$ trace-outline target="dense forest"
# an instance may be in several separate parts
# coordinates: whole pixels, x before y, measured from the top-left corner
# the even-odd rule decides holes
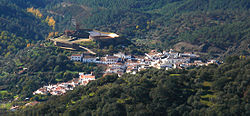
[[[246,0],[222,0],[220,1],[214,0],[159,0],[155,1],[151,0],[118,0],[120,1],[112,0],[77,0],[73,1],[69,0],[45,0],[41,1],[33,0],[22,0],[18,1],[12,0],[2,0],[0,11],[1,15],[0,20],[1,26],[0,31],[7,31],[16,35],[16,36],[28,39],[30,43],[46,38],[49,32],[56,31],[62,32],[66,29],[75,29],[72,21],[74,18],[81,28],[92,28],[103,31],[117,32],[122,38],[126,38],[133,42],[137,47],[149,49],[156,49],[163,50],[173,48],[178,51],[188,51],[205,53],[209,56],[218,57],[224,57],[228,54],[234,54],[249,55],[250,46],[246,43],[250,43],[249,34],[249,14],[250,2]],[[25,9],[34,8],[34,11],[39,11],[41,17],[34,12],[30,12]]]
[[[26,11],[26,8],[22,8],[15,4],[7,0],[1,0],[0,3],[0,31],[7,31],[16,35],[19,36],[29,39],[31,41],[37,40],[41,40],[45,38],[49,31],[50,30],[52,30],[45,24],[47,23],[42,23],[42,20],[34,16]]]
[[[224,64],[220,65],[211,65],[188,70],[178,70],[178,69],[166,71],[166,70],[151,69],[142,71],[135,75],[127,74],[119,78],[116,75],[104,77],[90,83],[84,87],[80,87],[62,96],[56,97],[58,96],[53,97],[47,101],[20,111],[15,113],[21,115],[81,115],[106,115],[110,116],[123,115],[149,115],[147,116],[156,115],[212,115],[249,115],[250,86],[249,73],[250,59],[241,59],[237,56],[227,57]]]
[[[67,55],[69,53],[55,47],[48,46],[45,48],[40,44],[36,44],[19,51],[14,57],[13,59],[1,58],[0,63],[1,64],[0,71],[1,75],[0,76],[0,91],[8,90],[6,94],[0,94],[0,100],[6,101],[7,100],[11,100],[14,96],[19,95],[19,98],[23,99],[27,97],[33,97],[32,92],[41,87],[45,85],[61,82],[64,82],[72,79],[73,78],[78,78],[78,72],[82,72],[89,73],[94,71],[94,74],[98,76],[102,71],[102,67],[99,67],[94,64],[85,64],[78,62],[73,62],[68,59]]]
[[[129,39],[138,45],[145,46],[152,49],[168,49],[173,47],[177,50],[196,51],[206,53],[216,56],[221,56],[221,54],[230,54],[239,53],[245,55],[249,55],[249,46],[244,43],[249,43],[249,14],[250,2],[245,0],[224,0],[220,1],[212,0],[159,0],[156,1],[150,0],[123,0],[119,1],[113,0],[96,1],[96,0],[91,1],[85,0],[70,1],[64,0],[64,2],[53,7],[47,7],[56,14],[57,18],[61,24],[57,25],[61,29],[63,29],[72,27],[71,22],[66,22],[74,17],[83,28],[94,28],[103,30],[116,32]]]
[[[249,73],[250,37],[250,0],[118,0],[14,0],[0,0],[0,114],[19,115],[151,115],[250,115],[249,109],[250,93]],[[150,50],[155,49],[160,51],[173,48],[174,50],[184,52],[194,52],[206,58],[219,58],[224,61],[224,64],[219,65],[212,65],[190,69],[181,70],[177,69],[168,71],[155,69],[151,69],[137,73],[136,75],[126,74],[121,77],[114,75],[101,78],[104,67],[93,64],[85,64],[70,61],[68,57],[72,54],[81,52],[64,50],[56,47],[47,40],[47,36],[52,37],[54,33],[58,33],[62,34],[65,29],[75,30],[74,19],[81,28],[88,28],[108,32],[114,32],[121,36],[115,40],[107,42],[88,42],[82,43],[82,45],[91,48],[101,56],[107,54],[112,54],[121,51],[129,54],[142,55]],[[92,70],[98,79],[90,83],[85,87],[79,87],[63,96],[54,96],[32,95],[32,92],[45,85],[58,83],[67,81],[78,77],[78,72],[92,73]],[[39,101],[41,103],[33,107],[24,107],[20,110],[15,112],[10,112],[7,110],[13,105],[24,105],[26,97],[31,101]],[[16,102],[11,102],[16,98]]]

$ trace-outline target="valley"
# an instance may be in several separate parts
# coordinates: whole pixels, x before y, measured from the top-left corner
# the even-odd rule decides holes
[[[147,0],[46,0],[39,1],[34,0],[0,0],[0,115],[36,116],[73,115],[128,116],[139,115],[144,116],[183,115],[187,116],[202,115],[210,116],[225,115],[237,115],[246,116],[250,115],[249,109],[250,93],[249,59],[250,51],[250,10],[250,2],[246,0]]]

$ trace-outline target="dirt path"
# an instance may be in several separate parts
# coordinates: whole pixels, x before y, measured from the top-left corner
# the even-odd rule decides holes
[[[79,45],[79,47],[86,50],[90,53],[94,55],[96,55],[96,53],[89,49],[85,47]]]

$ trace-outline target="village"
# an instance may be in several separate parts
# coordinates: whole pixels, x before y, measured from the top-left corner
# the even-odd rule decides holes
[[[202,66],[210,64],[219,63],[217,60],[209,60],[206,62],[202,62],[202,60],[200,60],[200,56],[195,54],[186,52],[184,53],[175,52],[174,50],[170,49],[170,51],[163,51],[162,53],[158,52],[155,50],[151,50],[151,52],[149,53],[145,53],[145,56],[137,56],[127,55],[123,53],[120,52],[112,55],[107,55],[104,57],[97,57],[85,56],[82,54],[77,54],[71,55],[70,59],[73,61],[76,61],[84,63],[90,63],[105,64],[107,67],[105,71],[104,72],[104,76],[116,73],[119,77],[125,73],[135,74],[139,71],[147,69],[153,67],[159,69],[166,69],[166,70],[178,68],[178,69],[182,69],[187,68],[192,66],[196,67],[197,66]]]
[[[80,54],[73,54],[68,58],[72,61],[76,62],[89,63],[93,63],[103,65],[106,67],[103,73],[103,77],[107,75],[117,74],[120,78],[124,73],[135,74],[140,71],[151,68],[163,69],[167,70],[172,69],[184,69],[190,67],[202,66],[215,63],[220,63],[215,60],[210,60],[206,62],[202,62],[199,55],[193,54],[195,53],[190,53],[186,52],[182,53],[177,52],[172,49],[168,51],[159,52],[156,50],[152,50],[148,53],[143,56],[138,56],[128,55],[124,53],[120,52],[112,55],[106,55],[103,57],[95,57],[96,53],[87,48],[83,46],[76,44],[83,41],[90,41],[104,39],[112,39],[120,36],[118,34],[112,33],[103,32],[91,29],[80,29],[77,25],[75,30],[65,30],[64,34],[50,39],[57,46],[64,49],[78,50],[84,49],[93,55],[87,55],[82,53]],[[47,85],[33,92],[33,95],[39,94],[48,95],[48,94],[55,95],[61,95],[66,93],[67,91],[72,90],[76,87],[81,85],[85,86],[91,81],[96,80],[95,76],[91,73],[92,74],[86,74],[79,72],[79,78],[74,78],[67,82],[60,83],[53,85]],[[24,69],[18,73],[22,73],[26,70]]]
[[[70,60],[78,62],[87,63],[91,63],[102,64],[106,66],[106,68],[103,76],[108,75],[116,74],[120,77],[121,76],[125,73],[135,74],[139,71],[151,68],[152,67],[159,69],[164,69],[166,70],[179,68],[177,69],[185,69],[183,68],[202,66],[212,64],[216,64],[220,63],[216,60],[210,60],[206,62],[202,62],[199,57],[201,56],[191,53],[183,53],[175,52],[175,51],[171,49],[170,51],[163,51],[162,53],[158,52],[155,50],[153,50],[149,53],[145,53],[145,56],[137,56],[127,55],[123,53],[120,52],[112,55],[106,55],[105,57],[101,57],[85,56],[82,54],[74,54],[70,56]],[[87,85],[90,81],[92,81],[96,79],[94,75],[92,73],[90,74],[79,73],[79,78],[74,78],[71,80],[67,82],[60,83],[53,85],[49,85],[42,87],[39,89],[33,92],[34,95],[39,94],[48,95],[46,94],[57,95],[61,95],[66,93],[67,91],[72,90],[77,86],[83,85],[83,86]]]
[[[90,74],[79,73],[79,78],[74,78],[71,80],[67,82],[59,83],[54,85],[50,85],[42,87],[37,90],[33,92],[33,95],[40,94],[45,95],[49,94],[54,95],[61,95],[66,93],[66,91],[71,90],[77,86],[82,85],[87,85],[90,81],[95,80],[95,75],[94,77],[92,73]]]

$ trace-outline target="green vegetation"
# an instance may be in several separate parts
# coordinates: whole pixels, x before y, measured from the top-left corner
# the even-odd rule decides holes
[[[13,0],[1,0],[0,3],[0,32],[5,31],[7,31],[16,35],[16,36],[25,38],[29,40],[29,42],[34,42],[34,40],[40,40],[44,39],[50,30],[53,30],[45,23],[43,23],[41,19],[37,18],[33,15],[32,14],[27,12],[26,9],[27,8],[22,8],[21,4],[26,5],[24,4],[29,4],[23,1],[17,2]]]
[[[4,90],[5,91],[0,91],[0,94],[8,94],[8,91]]]
[[[208,95],[201,96],[201,98],[216,98],[216,95],[206,94]]]
[[[86,87],[79,87],[63,96],[52,97],[47,101],[36,106],[20,110],[15,114],[30,115],[33,113],[41,115],[55,115],[59,113],[63,115],[105,115],[114,116],[118,114],[123,115],[191,115],[249,115],[249,104],[248,104],[250,96],[249,85],[250,80],[248,77],[249,73],[248,69],[250,65],[249,63],[250,59],[240,59],[236,55],[227,59],[235,59],[219,66],[215,65],[212,65],[196,68],[192,70],[178,70],[180,69],[166,71],[166,70],[151,69],[140,72],[134,75],[126,74],[121,77],[115,75],[107,76],[91,82]],[[177,73],[179,78],[173,78],[169,75],[176,75]],[[212,84],[207,85],[202,83],[207,83],[208,79]],[[229,75],[230,73],[235,71],[238,73]],[[230,75],[231,79],[226,78]],[[203,75],[205,71],[207,75]]]
[[[8,103],[4,104],[0,104],[0,109],[8,109],[12,107],[12,103]]]
[[[1,23],[0,31],[7,31],[20,37],[27,38],[31,42],[47,37],[48,33],[53,30],[49,25],[52,25],[56,32],[57,31],[62,32],[66,29],[74,29],[72,19],[76,20],[77,24],[80,24],[80,28],[94,28],[98,30],[109,32],[115,32],[134,43],[131,47],[125,47],[127,48],[126,52],[140,54],[150,49],[158,49],[163,50],[173,48],[179,51],[194,51],[206,53],[206,55],[215,57],[238,53],[242,55],[249,55],[249,46],[245,43],[249,43],[249,14],[250,2],[245,0],[220,0],[222,1],[212,0],[209,1],[205,0],[155,0],[123,0],[119,1],[113,0],[92,1],[86,0],[77,0],[73,1],[67,0],[42,0],[44,1],[26,0],[17,1],[11,0],[2,0],[1,3],[2,6],[0,10],[1,14]],[[97,49],[95,51],[106,52],[98,50],[104,48],[109,49],[110,46],[113,46],[114,50],[121,49],[123,45],[130,45],[130,41],[122,41],[123,44],[118,44],[115,42],[101,42],[96,45],[89,44]],[[31,13],[27,12],[27,8],[34,8]],[[39,17],[31,14],[42,14],[42,18],[38,18]],[[15,11],[19,15],[13,15]],[[51,17],[53,17],[53,21],[50,21]],[[12,9],[7,11],[4,9]],[[12,20],[12,22],[8,22],[8,20]],[[24,16],[28,18],[23,19]],[[141,48],[135,50],[134,48]]]
[[[56,15],[58,20],[60,29],[71,28],[72,27],[69,21],[73,16],[81,26],[85,28],[94,28],[106,31],[115,32],[126,38],[133,41],[136,45],[144,48],[159,49],[163,50],[167,48],[168,49],[173,47],[177,50],[190,51],[195,51],[207,53],[214,56],[222,56],[223,53],[228,54],[239,53],[243,55],[249,55],[249,46],[244,43],[249,43],[249,37],[250,31],[248,27],[250,24],[248,20],[250,15],[249,14],[250,2],[245,0],[220,0],[222,1],[212,0],[209,1],[205,0],[158,0],[157,1],[151,0],[124,0],[120,1],[112,0],[92,1],[86,0],[78,0],[73,2],[68,0],[64,0],[64,5],[60,4],[60,2],[54,7],[50,7],[50,10],[55,12],[58,14],[63,14],[64,18],[60,15]],[[192,47],[185,45],[180,45],[180,42],[186,42],[196,47]]]
[[[39,44],[31,46],[21,50],[17,53],[14,58],[10,59],[6,58],[2,58],[0,61],[1,66],[0,69],[0,89],[1,93],[5,93],[6,90],[8,90],[8,94],[0,94],[0,100],[8,100],[6,99],[12,100],[14,96],[19,95],[19,99],[22,100],[27,97],[33,97],[32,92],[41,87],[45,85],[58,83],[59,82],[64,82],[72,79],[73,78],[78,78],[78,72],[82,72],[89,73],[94,70],[94,74],[99,78],[102,71],[102,67],[97,66],[94,64],[85,64],[78,62],[73,62],[69,60],[67,56],[74,53],[51,46],[44,47]],[[23,68],[27,68],[28,69],[23,71]],[[21,67],[20,64],[24,64]]]
[[[16,35],[8,33],[9,32],[3,31],[2,30],[0,37],[1,42],[0,43],[0,55],[8,57],[8,55],[15,53],[24,48],[28,45],[26,44],[29,44],[29,40],[25,39],[21,37],[16,37]]]
[[[250,32],[249,12],[250,4],[250,0],[118,0],[14,0],[0,0],[0,7],[0,115],[7,115],[7,111],[1,109],[8,109],[13,105],[23,105],[29,101],[22,101],[28,97],[32,101],[36,100],[45,102],[33,107],[26,107],[16,112],[9,112],[9,114],[30,115],[149,115],[250,115],[249,58],[247,58],[249,54]],[[44,41],[46,37],[51,36],[58,32],[62,32],[66,29],[75,29],[72,19],[76,19],[77,24],[80,24],[80,28],[93,28],[101,31],[118,33],[121,36],[111,41],[103,41],[85,42],[81,44],[95,50],[100,56],[120,51],[136,55],[142,55],[150,49],[154,49],[163,50],[173,48],[178,51],[194,51],[206,55],[205,59],[213,57],[225,57],[232,54],[242,55],[238,56],[227,57],[224,64],[219,66],[215,65],[211,65],[188,70],[169,70],[169,71],[153,69],[143,71],[135,75],[126,74],[121,77],[114,75],[105,77],[92,82],[85,87],[79,87],[63,96],[56,96],[32,95],[32,92],[45,85],[66,81],[78,77],[77,72],[83,72],[90,73],[92,70],[97,77],[101,77],[102,68],[94,64],[85,64],[69,61],[68,57],[75,52],[65,50],[57,48],[47,41]],[[15,98],[19,98],[12,103],[6,102]]]
[[[177,77],[181,75],[179,74],[170,74],[169,76]]]

